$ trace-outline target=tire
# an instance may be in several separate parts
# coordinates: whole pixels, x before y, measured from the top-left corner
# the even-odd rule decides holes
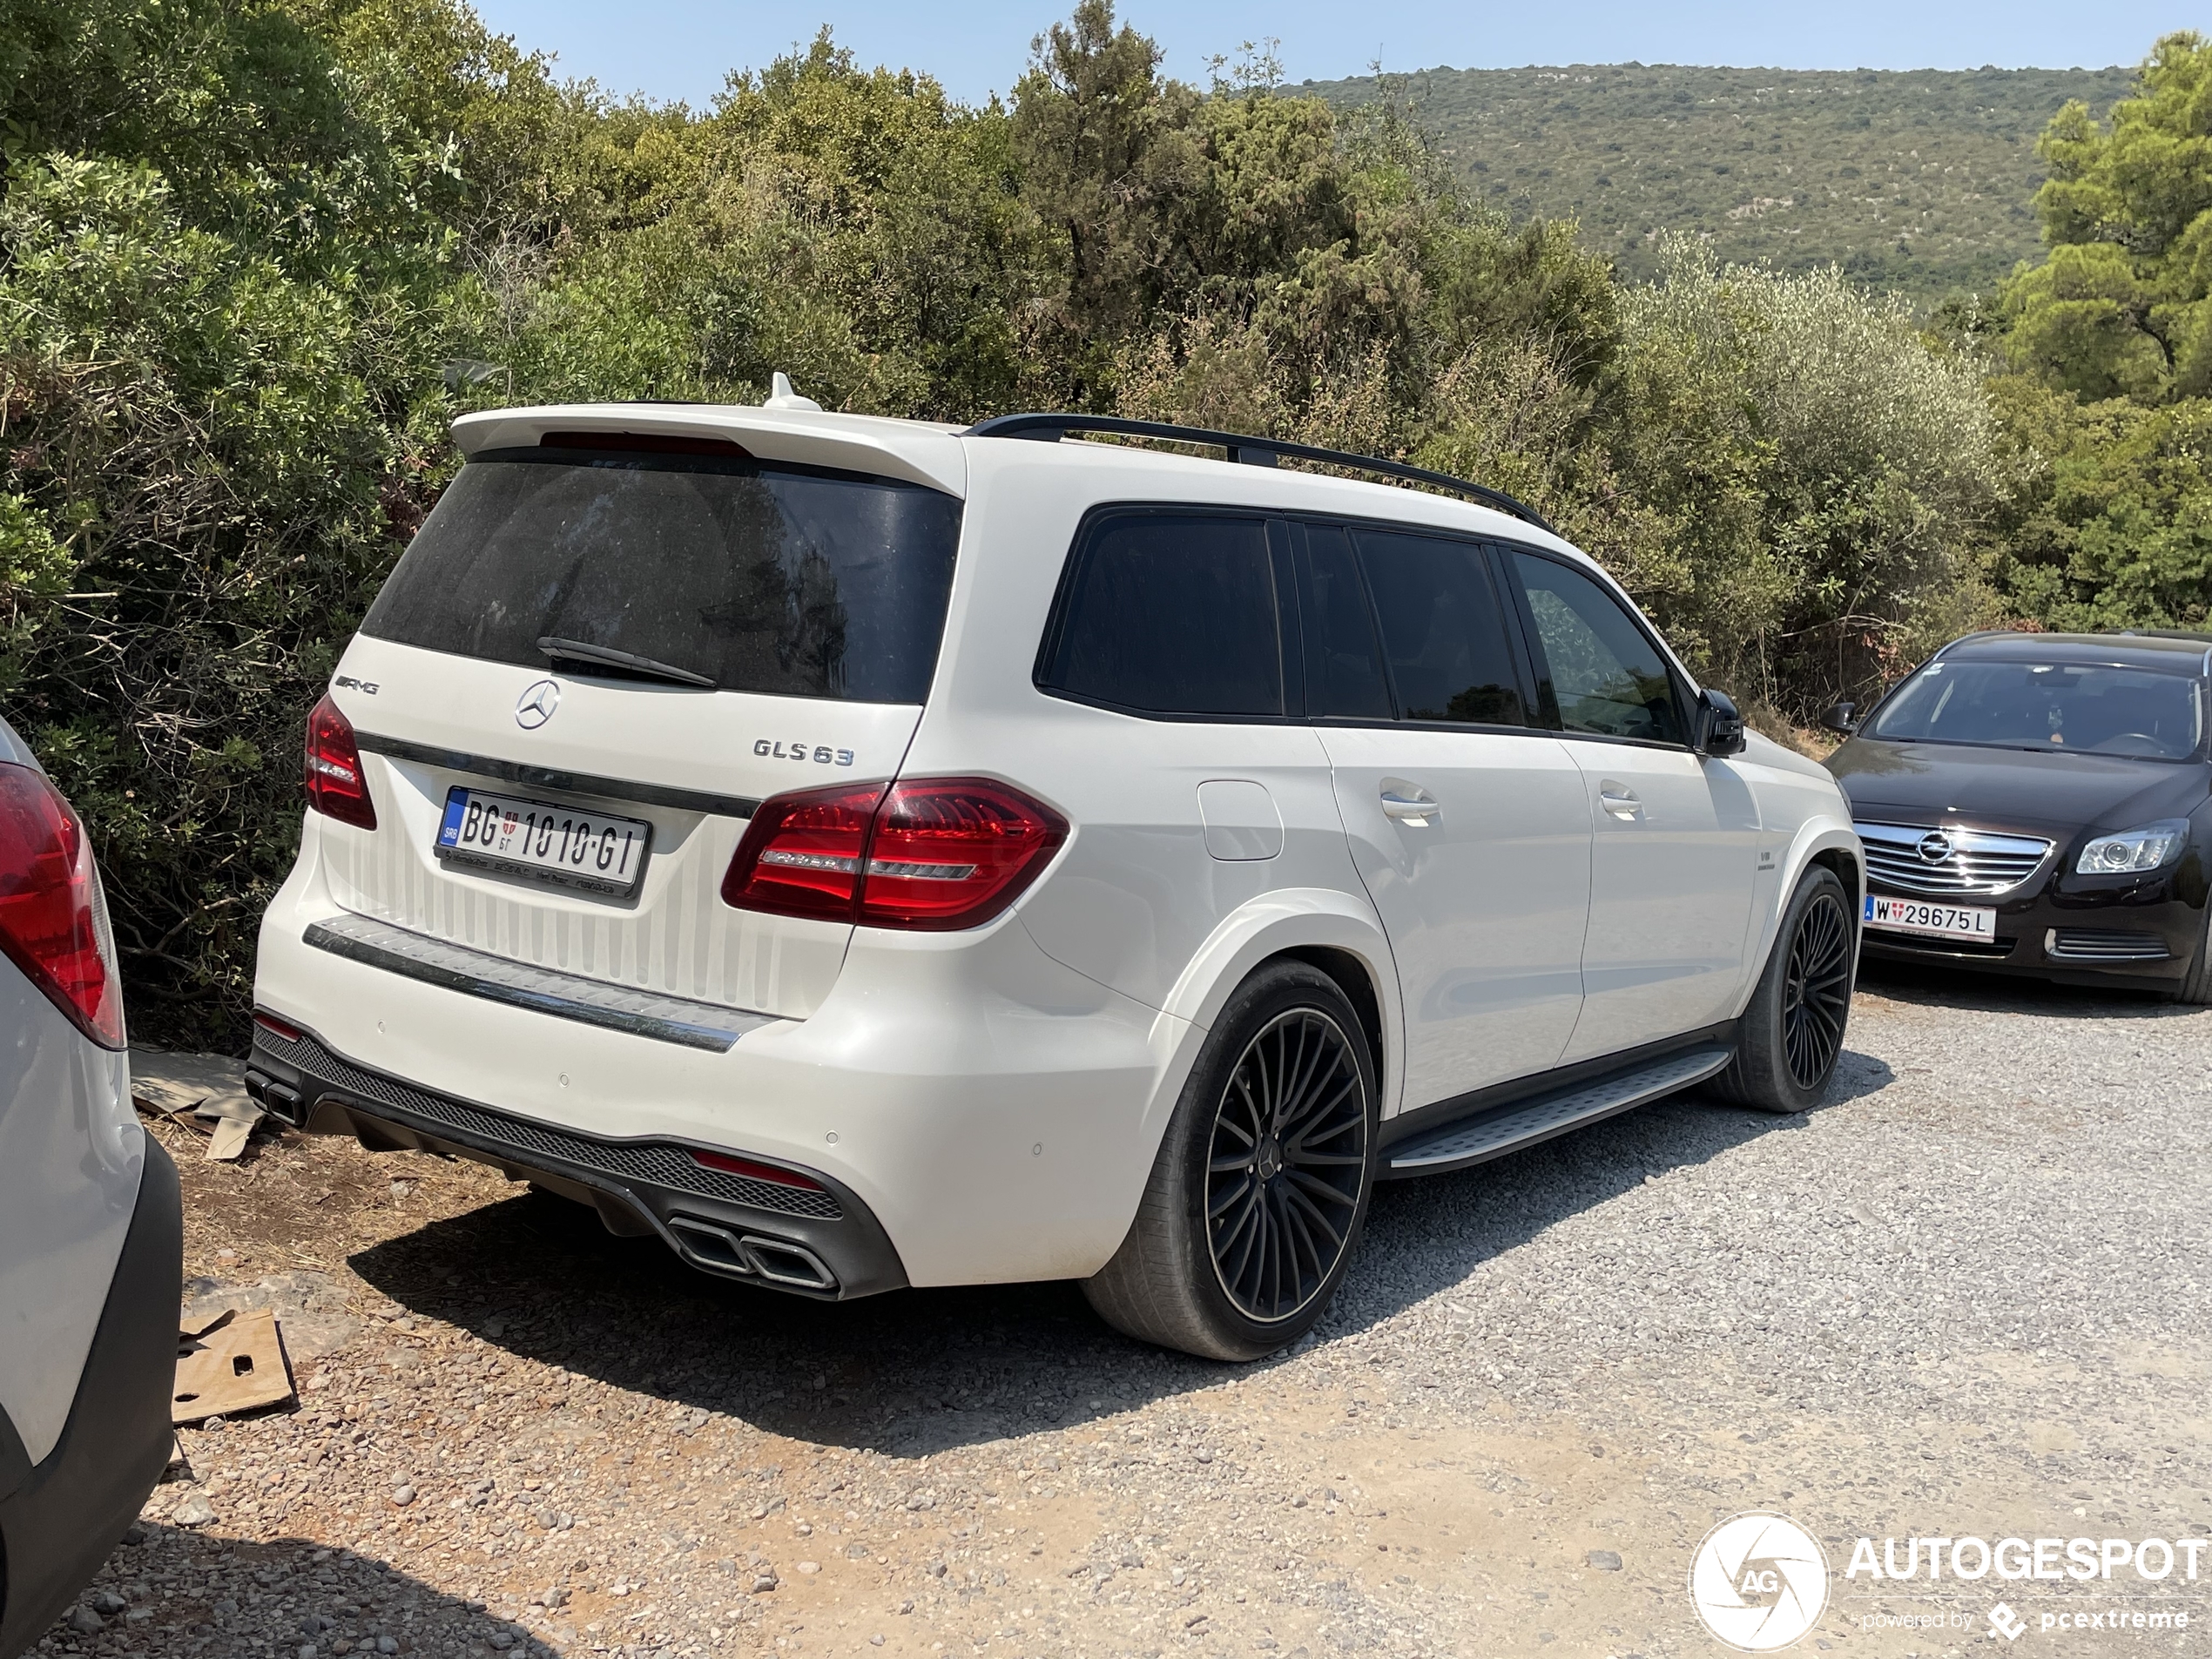
[[[1709,1087],[1723,1099],[1757,1109],[1784,1114],[1807,1110],[1823,1097],[1841,1052],[1855,973],[1858,931],[1845,888],[1832,871],[1816,866],[1803,876],[1783,915],[1772,950],[1743,1014],[1736,1057]]]
[[[1088,1301],[1103,1320],[1130,1336],[1206,1359],[1247,1361],[1287,1346],[1314,1325],[1340,1284],[1366,1215],[1377,1160],[1379,1108],[1373,1058],[1354,1009],[1332,978],[1304,962],[1283,961],[1263,967],[1235,991],[1203,1047],[1168,1127],[1133,1224],[1113,1258],[1082,1286]]]
[[[2201,1006],[2212,1004],[2212,897],[2208,897],[2206,907],[2206,925],[2201,929],[2195,957],[2175,994],[2176,1001],[2185,1004]]]

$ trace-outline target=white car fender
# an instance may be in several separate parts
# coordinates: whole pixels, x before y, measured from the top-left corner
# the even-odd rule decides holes
[[[1271,958],[1299,948],[1339,949],[1356,958],[1367,972],[1377,997],[1383,1049],[1381,1115],[1386,1118],[1396,1111],[1403,1061],[1403,1025],[1396,967],[1378,915],[1369,907],[1340,890],[1289,887],[1251,900],[1223,918],[1177,978],[1152,1034],[1163,1056],[1159,1087],[1145,1115],[1144,1133],[1155,1144],[1164,1130],[1202,1046],[1232,993],[1258,966]]]
[[[1799,824],[1778,864],[1774,887],[1762,889],[1763,903],[1743,985],[1734,1012],[1740,1018],[1759,979],[1776,939],[1780,918],[1804,873],[1818,854],[1832,850],[1844,851],[1858,873],[1854,891],[1850,894],[1854,927],[1865,886],[1863,852],[1858,837],[1848,821],[1823,813],[1811,816]]]

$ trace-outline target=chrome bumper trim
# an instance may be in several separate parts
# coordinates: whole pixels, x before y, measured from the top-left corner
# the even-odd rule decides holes
[[[425,936],[366,916],[347,915],[308,926],[303,939],[307,945],[344,958],[464,995],[651,1039],[714,1052],[727,1052],[745,1034],[777,1022],[774,1016],[631,988],[555,970],[540,968]]]

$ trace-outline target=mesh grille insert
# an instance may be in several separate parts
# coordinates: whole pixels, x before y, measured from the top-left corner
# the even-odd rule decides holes
[[[771,1212],[835,1221],[843,1214],[833,1195],[795,1188],[702,1167],[683,1146],[657,1141],[603,1141],[474,1106],[368,1072],[329,1052],[311,1036],[290,1042],[264,1026],[255,1028],[255,1046],[299,1068],[301,1072],[366,1102],[394,1109],[428,1129],[448,1128],[489,1147],[511,1151],[518,1163],[548,1157],[617,1178],[730,1202]]]

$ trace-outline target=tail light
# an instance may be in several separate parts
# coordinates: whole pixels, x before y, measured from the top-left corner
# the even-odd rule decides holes
[[[1050,809],[1007,786],[981,779],[933,779],[896,784],[876,814],[859,917],[862,923],[912,929],[946,930],[973,927],[1001,913],[1021,894],[1066,838],[1068,825]]]
[[[376,818],[364,776],[354,727],[327,694],[318,702],[308,716],[306,737],[306,786],[309,806],[314,810],[363,829],[376,829]]]
[[[887,787],[881,782],[793,792],[765,801],[753,816],[723,881],[722,896],[732,907],[774,914],[849,922],[853,920],[859,875],[874,814]]]
[[[68,804],[37,770],[18,765],[0,763],[0,948],[84,1034],[105,1047],[118,1050],[126,1046],[121,990],[104,895],[83,825]]]
[[[1068,825],[1057,813],[1019,791],[987,779],[938,779],[795,792],[765,802],[752,819],[723,883],[724,900],[735,907],[911,930],[955,930],[977,926],[1000,914],[1026,888],[1066,838]]]

